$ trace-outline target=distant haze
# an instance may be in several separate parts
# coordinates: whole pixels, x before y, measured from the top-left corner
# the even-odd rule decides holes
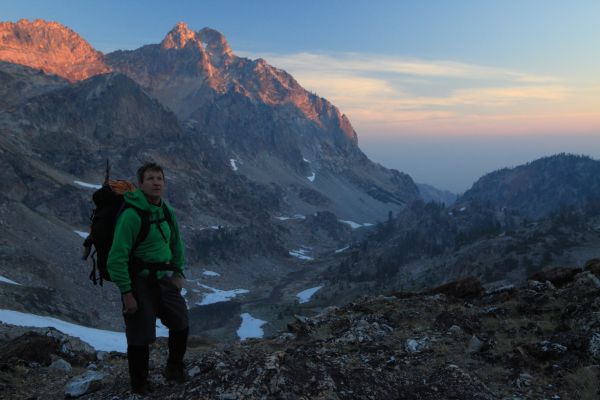
[[[512,167],[526,163],[542,157],[563,152],[586,155],[600,160],[600,132],[596,135],[553,135],[493,136],[480,135],[482,136],[426,137],[370,137],[359,133],[359,146],[372,160],[386,167],[396,169],[409,174],[417,183],[427,183],[440,189],[449,190],[456,193],[461,193],[468,189],[482,175],[504,167]]]

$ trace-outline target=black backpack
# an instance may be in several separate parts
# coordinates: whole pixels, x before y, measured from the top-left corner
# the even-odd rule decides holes
[[[141,227],[132,249],[131,254],[146,238],[150,229],[150,217],[149,212],[139,209],[125,202],[123,196],[125,192],[135,190],[135,186],[129,182],[120,180],[114,181],[105,181],[104,185],[93,194],[93,201],[96,207],[92,212],[90,233],[83,243],[84,248],[83,259],[86,260],[91,255],[93,266],[89,276],[94,285],[100,284],[102,286],[104,280],[111,281],[107,268],[107,259],[112,245],[117,219],[126,208],[134,208],[141,218]],[[168,208],[163,201],[163,212],[166,220],[172,228],[172,217]],[[139,267],[139,262],[131,257],[129,265],[131,275],[133,268]],[[155,221],[159,225],[163,220]]]

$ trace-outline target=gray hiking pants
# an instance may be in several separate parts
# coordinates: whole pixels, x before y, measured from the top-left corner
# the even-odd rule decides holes
[[[138,276],[132,278],[132,291],[139,307],[136,313],[124,316],[127,341],[128,345],[148,345],[156,341],[156,322],[157,316],[171,332],[178,332],[188,328],[188,310],[184,299],[181,295],[179,290],[171,281],[169,277],[158,280],[150,278],[143,278]]]

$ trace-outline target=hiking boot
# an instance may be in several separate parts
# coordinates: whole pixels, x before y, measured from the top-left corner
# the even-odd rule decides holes
[[[132,392],[137,394],[144,395],[151,391],[151,389],[148,381],[149,359],[149,346],[145,345],[128,345],[127,351],[129,371]]]
[[[147,381],[143,381],[143,382],[132,384],[132,393],[142,395],[146,395],[151,392],[153,391],[151,386],[149,382]]]
[[[186,382],[186,376],[184,367],[184,363],[176,363],[168,362],[165,369],[164,376],[167,381],[173,381],[180,384]]]

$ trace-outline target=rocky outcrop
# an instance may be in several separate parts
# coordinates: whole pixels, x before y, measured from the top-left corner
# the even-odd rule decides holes
[[[78,34],[61,24],[37,19],[33,21],[22,19],[15,23],[5,22],[0,22],[0,60],[24,65],[41,70],[46,73],[60,76],[74,82],[99,74],[110,72],[110,68],[104,63],[102,54],[96,50]]]
[[[583,271],[579,268],[550,267],[548,267],[530,276],[528,279],[543,282],[550,282],[556,286],[561,286],[569,282],[572,282],[576,275]]]
[[[453,297],[462,299],[479,298],[483,295],[484,289],[480,282],[475,278],[470,277],[448,283],[426,291],[429,294],[442,294]]]
[[[166,340],[153,347],[150,378],[155,390],[147,398],[200,399],[276,399],[315,398],[346,399],[395,398],[408,400],[477,399],[538,398],[591,399],[597,396],[599,340],[600,335],[596,315],[600,311],[599,286],[590,285],[585,273],[579,273],[561,289],[540,282],[523,287],[485,293],[469,300],[452,298],[442,294],[399,293],[395,295],[363,297],[346,306],[329,308],[312,317],[297,316],[286,331],[264,340],[247,340],[238,344],[215,347],[194,339],[186,359],[189,381],[183,385],[173,386],[166,384],[161,374],[166,348]],[[88,395],[88,400],[127,396],[126,360],[116,355],[95,362],[95,367],[104,379],[97,391]],[[46,373],[46,367],[27,365],[29,383],[25,386],[16,378],[20,372],[16,365],[3,370],[4,391],[17,399],[33,395],[50,398],[60,387],[35,385]],[[66,385],[69,375],[55,375],[55,380]]]
[[[58,88],[67,86],[69,82],[59,77],[45,74],[44,72],[20,65],[6,62],[0,62],[0,108],[10,110],[18,104],[23,102],[30,98]]]

